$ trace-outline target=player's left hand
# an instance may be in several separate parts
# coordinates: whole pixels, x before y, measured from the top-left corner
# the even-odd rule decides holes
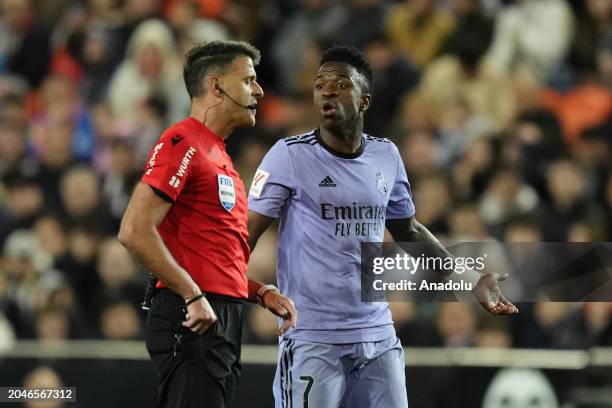
[[[277,332],[277,336],[281,336],[290,328],[295,328],[297,323],[297,313],[294,302],[289,298],[274,290],[268,290],[263,295],[261,301],[262,306],[264,307],[274,314],[285,320]]]
[[[480,277],[476,285],[472,291],[484,309],[490,313],[495,315],[506,314],[517,314],[519,309],[515,306],[504,297],[497,282],[505,280],[505,276],[497,273],[486,273]]]

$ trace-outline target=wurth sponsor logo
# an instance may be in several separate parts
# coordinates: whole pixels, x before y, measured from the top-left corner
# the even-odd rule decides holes
[[[148,163],[147,164],[147,168],[145,172],[146,175],[150,175],[155,165],[157,155],[163,146],[165,144],[162,142],[160,143],[159,143],[154,147],[153,152]]]
[[[185,175],[191,160],[196,152],[195,148],[190,146],[186,152],[176,173],[170,178],[169,183],[172,187],[177,188],[180,184],[182,179]]]

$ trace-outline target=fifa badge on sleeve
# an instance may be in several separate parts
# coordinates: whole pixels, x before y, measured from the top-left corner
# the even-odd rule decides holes
[[[218,188],[219,198],[222,205],[227,211],[231,211],[235,204],[236,196],[233,179],[229,176],[218,174]]]

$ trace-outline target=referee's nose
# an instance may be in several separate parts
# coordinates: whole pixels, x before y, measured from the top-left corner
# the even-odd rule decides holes
[[[263,97],[264,96],[264,92],[263,89],[257,81],[254,81],[253,86],[253,91],[252,95],[256,98],[259,99]]]

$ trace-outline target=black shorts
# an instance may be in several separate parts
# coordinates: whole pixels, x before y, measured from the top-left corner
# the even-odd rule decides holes
[[[240,300],[211,295],[207,295],[207,299],[214,311],[218,319],[204,334],[198,335],[181,325],[185,315],[184,301],[181,297],[166,289],[161,289],[154,297],[146,320],[145,333],[146,346],[159,378],[159,407],[181,408],[186,407],[204,407],[227,408],[232,406],[241,369],[240,360],[242,326],[244,302]]]

